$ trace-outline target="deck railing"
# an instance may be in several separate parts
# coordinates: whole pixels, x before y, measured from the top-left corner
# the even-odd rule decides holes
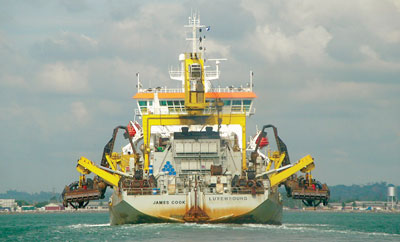
[[[137,109],[136,108],[134,112],[136,116],[139,116],[151,114],[166,114],[164,115],[173,114],[187,114],[187,110],[184,108],[166,108],[168,109],[162,108],[154,108],[150,109],[148,108],[144,108],[141,110]],[[231,107],[230,109],[228,108],[224,109],[219,113],[224,114],[228,113],[235,114],[246,113],[246,115],[254,115],[256,110],[254,107],[250,108],[251,109],[240,107]],[[217,114],[217,110],[214,108],[207,108],[202,112],[205,114]]]
[[[184,93],[184,88],[171,88],[161,87],[158,87],[154,88],[149,88],[145,89],[141,88],[138,91],[138,93]],[[220,93],[224,92],[225,93],[245,92],[251,92],[252,90],[251,88],[247,87],[212,87],[207,90],[207,92]]]

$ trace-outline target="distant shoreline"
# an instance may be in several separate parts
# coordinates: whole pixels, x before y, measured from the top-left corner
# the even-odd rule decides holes
[[[67,210],[49,211],[33,211],[15,212],[16,211],[10,212],[0,212],[0,215],[13,214],[47,214],[66,213],[107,213],[110,211],[107,209],[100,209],[98,210]]]
[[[304,210],[302,209],[284,209],[284,211],[297,212],[329,212],[348,213],[377,213],[400,214],[400,210],[344,210],[322,209],[315,209],[317,210],[309,209]]]
[[[97,210],[70,210],[48,211],[35,211],[13,212],[0,212],[0,216],[3,215],[8,215],[27,214],[53,214],[74,213],[78,213],[76,214],[83,213],[81,214],[90,213],[107,213],[110,211],[107,209],[101,209]],[[321,209],[313,210],[291,209],[285,209],[282,211],[297,212],[319,212],[340,213],[379,213],[396,214],[400,214],[400,210],[395,211],[385,210],[377,210],[373,211],[367,210],[325,210]]]

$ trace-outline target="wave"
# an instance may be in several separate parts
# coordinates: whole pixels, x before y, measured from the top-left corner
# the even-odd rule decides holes
[[[352,234],[374,236],[389,236],[400,237],[400,234],[393,234],[382,232],[370,232],[362,231],[348,230],[344,230],[337,228],[333,228],[332,225],[326,224],[284,224],[280,226],[273,225],[257,224],[243,224],[243,226],[253,228],[260,228],[280,230],[290,230],[304,232],[310,232],[331,233]]]
[[[342,229],[329,224],[284,224],[280,225],[258,224],[222,224],[224,223],[211,224],[203,223],[205,224],[187,223],[182,224],[178,223],[151,223],[149,224],[127,224],[120,226],[116,226],[116,229],[125,229],[129,230],[133,228],[137,228],[141,230],[149,228],[154,229],[156,228],[164,230],[165,229],[167,230],[171,228],[185,228],[210,229],[243,230],[261,230],[278,231],[282,230],[287,231],[311,233],[328,233],[345,234],[363,236],[372,236],[376,237],[383,236],[391,236],[396,238],[400,238],[400,234],[393,234],[382,232],[375,232],[359,231],[347,229]],[[76,229],[82,228],[99,227],[110,227],[109,223],[105,224],[74,224],[66,227]]]
[[[69,228],[73,228],[75,229],[80,228],[95,227],[108,227],[111,225],[108,223],[106,224],[76,224],[66,226]]]
[[[187,227],[191,227],[208,228],[229,228],[235,226],[231,224],[226,224],[220,223],[216,224],[212,223],[202,223],[198,224],[194,223],[184,223],[183,226]]]

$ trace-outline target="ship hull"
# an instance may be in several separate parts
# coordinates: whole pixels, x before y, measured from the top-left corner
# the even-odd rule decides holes
[[[281,224],[282,218],[282,203],[278,192],[253,195],[249,194],[234,194],[208,195],[200,194],[197,205],[203,211],[206,217],[199,220],[188,220],[187,215],[188,211],[195,206],[193,200],[193,194],[173,195],[127,195],[123,193],[115,192],[112,197],[112,201],[110,205],[110,221],[111,225],[146,223],[167,223],[175,222],[179,223],[190,222],[213,223],[234,223]]]

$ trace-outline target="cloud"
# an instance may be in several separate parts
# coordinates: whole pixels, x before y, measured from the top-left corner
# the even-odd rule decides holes
[[[12,120],[16,118],[20,118],[18,116],[22,115],[24,112],[23,108],[18,105],[14,103],[6,106],[0,106],[0,120],[7,121]]]
[[[113,127],[132,118],[136,103],[131,98],[135,93],[136,75],[139,71],[144,87],[168,86],[177,87],[181,83],[169,80],[168,68],[179,64],[177,58],[180,53],[191,50],[191,43],[185,40],[185,27],[191,6],[200,10],[202,23],[211,25],[211,31],[206,33],[207,58],[226,57],[229,61],[221,63],[222,79],[212,84],[219,86],[244,84],[250,69],[254,71],[257,113],[249,120],[249,124],[275,123],[289,147],[291,157],[299,157],[305,152],[314,153],[320,162],[315,170],[335,183],[358,183],[368,179],[350,176],[363,164],[371,164],[371,171],[385,167],[391,171],[399,157],[400,127],[399,99],[400,51],[399,45],[400,5],[398,1],[382,0],[349,1],[341,0],[320,2],[312,0],[268,1],[236,1],[220,0],[212,2],[175,1],[171,2],[93,1],[70,1],[60,0],[54,3],[11,2],[0,11],[0,41],[0,115],[3,146],[0,151],[6,155],[10,165],[15,164],[15,173],[10,172],[10,177],[26,176],[26,172],[19,169],[21,165],[29,165],[34,161],[45,166],[54,165],[71,168],[69,172],[54,172],[54,185],[61,189],[66,181],[59,178],[75,176],[73,160],[78,156],[89,154],[101,156],[101,151]],[[40,177],[42,166],[37,165],[30,170],[33,191],[48,187],[48,180]],[[340,162],[352,162],[346,176],[333,175],[332,170],[340,172],[341,167],[334,165]],[[397,175],[387,175],[382,171],[377,178],[395,182]],[[15,183],[5,176],[4,189],[15,188]],[[35,154],[44,147],[54,155]],[[374,153],[364,152],[373,141]],[[15,159],[15,152],[30,159]],[[247,125],[247,131],[254,130],[254,125]],[[381,161],[378,168],[376,160]]]
[[[83,33],[79,33],[64,31],[53,37],[49,37],[44,40],[38,42],[33,46],[32,51],[33,55],[41,58],[45,60],[53,60],[58,61],[62,60],[79,59],[84,59],[91,58],[95,57],[98,52],[99,46],[99,41]]]
[[[251,42],[251,46],[256,46],[268,61],[277,63],[292,60],[296,56],[300,56],[303,60],[324,66],[336,65],[340,63],[345,64],[359,62],[357,68],[364,66],[370,69],[374,64],[377,69],[381,68],[394,69],[400,61],[400,50],[396,46],[400,40],[400,15],[398,11],[398,1],[374,1],[370,0],[362,1],[326,1],[322,4],[321,2],[308,0],[300,1],[293,1],[265,2],[255,1],[242,1],[242,7],[253,15],[256,20],[256,29],[254,34],[249,34],[252,38],[256,36],[255,41]],[[382,61],[370,62],[364,62],[363,56],[358,50],[367,46],[372,50],[376,51]],[[352,68],[356,66],[348,66]]]
[[[128,51],[132,55],[139,50],[151,48],[155,51],[168,51],[171,47],[176,45],[175,41],[182,40],[184,34],[181,27],[181,23],[177,23],[177,16],[180,16],[183,11],[182,5],[174,3],[165,4],[165,3],[151,3],[139,6],[138,6],[136,15],[134,15],[117,12],[122,15],[105,25],[107,30],[102,38],[104,39],[106,45],[116,49],[116,51]]]
[[[28,86],[28,84],[24,78],[20,76],[16,75],[8,74],[6,73],[2,75],[0,73],[0,85],[10,87],[23,88],[27,88]]]
[[[400,60],[399,62],[389,61],[383,60],[379,53],[377,52],[371,47],[367,45],[361,45],[359,48],[359,52],[365,57],[363,62],[357,63],[356,66],[359,66],[358,67],[371,70],[371,69],[375,69],[381,71],[394,71],[399,72],[400,70]]]
[[[101,113],[108,115],[117,115],[124,114],[126,110],[124,110],[121,104],[121,103],[111,100],[100,100],[98,104],[96,112]]]
[[[9,103],[3,103],[0,106],[0,120],[4,121],[4,123],[10,123],[10,126],[2,127],[4,135],[7,131],[6,130],[12,128],[12,135],[7,136],[12,140],[18,140],[18,138],[24,137],[28,140],[35,136],[39,140],[45,139],[51,132],[48,128],[49,126],[49,120],[50,116],[42,109],[33,105],[23,105],[16,102],[11,102]],[[18,141],[24,142],[22,139]]]
[[[70,108],[71,116],[69,117],[79,125],[83,125],[87,124],[90,120],[91,119],[88,111],[84,103],[77,101],[79,102],[75,102],[71,103]]]
[[[143,63],[139,60],[132,60],[116,57],[114,58],[95,59],[86,62],[87,70],[90,74],[88,78],[90,81],[90,88],[94,90],[95,94],[106,92],[109,98],[113,97],[119,99],[122,93],[128,98],[132,96],[136,90],[136,86],[137,80],[136,73],[140,72],[140,76],[145,87],[151,84],[152,86],[162,86],[173,83],[168,81],[168,65],[159,66]],[[103,98],[106,95],[102,95]]]
[[[69,11],[73,13],[76,12],[81,12],[85,11],[89,9],[88,2],[85,0],[59,0],[60,4],[63,6]]]
[[[347,101],[364,99],[369,98],[375,98],[378,92],[385,92],[392,87],[385,85],[376,83],[348,82],[343,82],[320,80],[308,80],[303,87],[295,91],[293,94],[297,101],[312,102],[323,102],[329,100],[336,100]]]
[[[83,68],[69,67],[62,63],[56,63],[54,64],[48,64],[44,66],[42,70],[37,77],[41,85],[40,87],[41,89],[49,92],[68,93],[72,94],[77,93],[83,93],[88,91],[88,86],[87,73]]]
[[[216,59],[217,58],[229,58],[231,53],[231,46],[227,45],[224,45],[216,41],[212,40],[207,40],[205,43],[206,48],[206,52],[208,56],[215,56]],[[213,58],[215,58],[214,57],[210,57]]]
[[[7,32],[0,31],[0,75],[5,76],[17,76],[21,74],[25,69],[29,68],[29,66],[25,66],[23,65],[28,64],[24,57],[20,52],[17,47],[15,41],[10,36]],[[21,65],[25,67],[22,70],[20,67]]]
[[[291,36],[284,33],[279,29],[273,30],[267,25],[263,27],[257,27],[255,34],[251,39],[252,41],[252,46],[255,48],[254,51],[261,50],[261,53],[265,56],[268,61],[272,62],[287,61],[292,59],[297,56],[301,58],[304,62],[309,62],[317,64],[318,62],[323,60],[326,55],[326,47],[332,37],[330,33],[324,28],[320,26],[315,27],[307,26],[301,31]]]
[[[382,34],[382,37],[385,41],[386,39],[386,42],[394,44],[400,42],[400,31],[398,30],[392,30],[394,31],[387,32]]]

